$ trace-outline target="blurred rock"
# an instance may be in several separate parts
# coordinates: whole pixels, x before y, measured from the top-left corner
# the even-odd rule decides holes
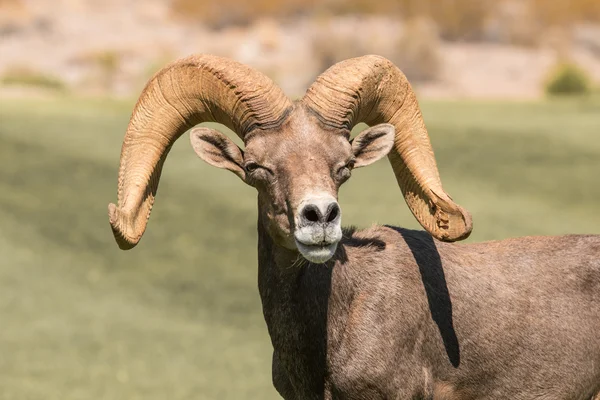
[[[496,22],[488,24],[487,36],[478,42],[445,41],[440,39],[432,20],[420,18],[404,21],[397,15],[305,15],[300,13],[284,19],[261,18],[241,26],[227,25],[215,31],[197,20],[173,18],[168,0],[102,0],[0,0],[0,80],[5,72],[16,66],[27,66],[43,75],[58,77],[72,91],[85,94],[136,96],[151,75],[171,60],[194,53],[210,53],[230,57],[255,67],[270,76],[292,97],[300,97],[315,77],[332,64],[346,58],[367,54],[380,54],[390,59],[402,68],[422,96],[535,98],[543,94],[543,81],[549,69],[561,55],[552,47],[531,38],[535,30],[522,30],[523,20],[518,7],[508,8],[497,15]],[[569,57],[589,73],[593,79],[600,81],[600,27],[588,24],[575,27],[568,43]]]

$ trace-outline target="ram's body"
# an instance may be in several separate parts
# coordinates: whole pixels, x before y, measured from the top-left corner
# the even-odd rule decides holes
[[[335,258],[326,267],[305,262],[292,271],[288,268],[269,265],[276,257],[260,257],[261,294],[274,349],[274,385],[286,399],[558,399],[588,400],[600,390],[600,236],[531,237],[477,244],[448,244],[434,240],[425,232],[378,227],[348,234]]]
[[[288,400],[347,399],[436,399],[587,400],[600,391],[600,236],[574,236],[551,238],[525,238],[491,243],[463,245],[445,243],[468,238],[472,228],[471,216],[443,190],[427,131],[414,93],[402,72],[383,57],[369,56],[339,62],[319,77],[301,100],[292,102],[268,78],[253,69],[219,57],[201,55],[179,60],[156,74],[146,86],[134,110],[122,147],[118,186],[118,205],[109,205],[110,224],[121,249],[134,248],[144,233],[158,186],[162,166],[172,145],[184,132],[199,122],[212,121],[228,125],[245,141],[243,150],[219,131],[196,127],[190,136],[195,153],[212,165],[230,170],[258,191],[259,287],[265,317],[274,348],[273,377],[277,390]],[[387,155],[408,207],[427,233],[381,227],[361,232],[341,231],[341,209],[337,201],[339,187],[350,178],[352,168],[364,167]],[[372,125],[350,141],[350,129],[361,121]]]

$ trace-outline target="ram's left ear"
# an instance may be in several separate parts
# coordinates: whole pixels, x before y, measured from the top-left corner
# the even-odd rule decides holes
[[[363,131],[351,141],[352,148],[355,158],[355,168],[366,166],[371,164],[385,156],[389,153],[394,143],[395,133],[395,129],[393,125],[389,124],[381,124],[368,128]]]

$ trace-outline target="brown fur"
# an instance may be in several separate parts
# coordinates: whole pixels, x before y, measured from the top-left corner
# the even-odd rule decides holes
[[[588,400],[600,390],[600,245],[600,236],[532,237],[477,244],[451,244],[435,240],[428,233],[380,226],[360,231],[347,229],[334,257],[324,265],[312,264],[303,259],[291,243],[297,199],[315,187],[328,191],[336,197],[340,183],[331,177],[334,166],[348,157],[347,138],[332,134],[305,115],[305,119],[291,120],[277,136],[259,135],[247,142],[244,157],[270,164],[279,178],[272,183],[251,182],[259,191],[259,286],[265,318],[274,349],[273,380],[278,391],[286,399],[582,399]]]
[[[290,245],[297,197],[315,187],[330,191],[335,197],[340,183],[331,178],[332,167],[349,156],[345,139],[323,130],[303,130],[292,122],[279,136],[258,136],[247,143],[245,156],[273,164],[278,180],[267,185],[255,183],[259,193],[259,286],[265,317],[274,349],[273,364],[274,385],[285,399],[589,399],[600,390],[600,236],[532,237],[477,244],[450,244],[435,240],[428,233],[381,226],[361,231],[346,230],[334,258],[323,265],[309,263]],[[295,133],[301,130],[311,138]]]
[[[448,244],[433,240],[428,233],[389,227],[376,227],[358,232],[349,230],[334,259],[323,265],[296,262],[298,255],[275,245],[259,224],[259,285],[265,316],[274,348],[274,385],[285,399],[539,399],[589,399],[600,390],[600,236],[533,237],[477,244]]]

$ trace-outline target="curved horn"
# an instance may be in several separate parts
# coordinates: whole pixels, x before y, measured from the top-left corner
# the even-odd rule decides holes
[[[338,129],[350,129],[359,122],[364,122],[370,125],[386,122],[395,126],[396,130],[395,144],[389,155],[392,167],[407,204],[418,221],[433,237],[445,241],[455,241],[467,238],[472,230],[472,222],[470,214],[454,202],[442,187],[433,152],[415,94],[403,73],[387,59],[377,56],[365,56],[344,61],[333,66],[317,78],[316,82],[309,88],[302,101],[317,117],[323,124]]]
[[[130,249],[138,243],[145,230],[157,189],[162,166],[172,145],[183,133],[196,124],[209,121],[221,123],[233,130],[243,139],[247,133],[256,129],[262,130],[277,127],[285,118],[292,105],[283,92],[268,78],[258,71],[228,59],[206,55],[196,55],[176,61],[160,71],[148,82],[134,109],[124,139],[121,154],[118,184],[118,206],[109,203],[109,219],[116,241],[121,249]]]

